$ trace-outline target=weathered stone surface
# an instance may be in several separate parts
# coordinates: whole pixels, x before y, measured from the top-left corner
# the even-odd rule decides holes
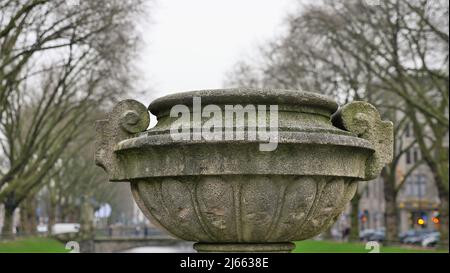
[[[153,178],[132,182],[132,191],[138,205],[146,215],[161,227],[178,238],[190,241],[204,242],[253,243],[276,242],[286,242],[307,239],[319,234],[333,224],[348,202],[354,195],[356,188],[356,182],[350,178],[339,178],[316,176],[262,175],[226,175],[222,176],[208,176],[169,178]]]
[[[149,106],[149,110],[155,115],[159,116],[166,110],[177,104],[192,105],[192,97],[201,97],[204,104],[249,104],[278,105],[293,106],[297,107],[302,106],[306,107],[311,105],[316,111],[319,109],[325,110],[330,115],[338,109],[338,104],[331,98],[317,93],[288,90],[256,89],[240,88],[238,89],[223,89],[203,90],[177,93],[162,97],[153,101]]]
[[[331,98],[312,93],[295,91],[234,89],[230,90],[206,90],[171,95],[155,100],[148,109],[158,117],[158,125],[148,130],[148,112],[142,104],[131,100],[124,101],[115,107],[107,120],[98,122],[98,140],[96,162],[108,171],[111,181],[130,181],[134,198],[141,209],[154,224],[181,239],[198,242],[195,249],[203,251],[288,251],[293,246],[289,242],[313,237],[331,226],[353,196],[357,187],[357,181],[372,179],[392,157],[392,123],[383,121],[374,107],[367,103],[356,102],[343,106],[336,113],[337,105]],[[177,104],[184,104],[192,109],[192,97],[201,97],[203,105],[214,103],[222,113],[226,104],[278,105],[278,145],[276,150],[271,152],[260,151],[258,145],[264,141],[260,139],[252,140],[174,140],[169,133],[171,126],[176,119],[169,116],[170,108]],[[190,131],[195,133],[203,124],[189,123]],[[252,116],[246,115],[246,124],[258,122]]]
[[[375,151],[366,163],[365,180],[371,180],[377,177],[384,166],[388,163],[392,161],[393,155],[393,125],[391,121],[382,121],[380,115],[374,106],[366,102],[360,101],[355,101],[341,107],[332,117],[334,124],[340,128],[347,130],[354,133],[359,137],[366,139],[373,145]]]
[[[193,247],[199,252],[211,252],[215,253],[234,252],[244,252],[259,253],[257,252],[266,253],[274,252],[279,253],[290,253],[295,247],[294,243],[289,242],[287,243],[260,243],[262,244],[254,243],[250,244],[242,243],[239,244],[227,243],[216,244],[212,243],[195,243]]]
[[[95,163],[106,171],[112,180],[116,175],[120,175],[121,166],[117,158],[114,153],[115,147],[119,142],[132,136],[136,133],[144,131],[148,127],[150,120],[149,113],[144,105],[134,100],[125,100],[120,102],[119,102],[109,114],[107,120],[100,120],[96,122],[96,144]]]

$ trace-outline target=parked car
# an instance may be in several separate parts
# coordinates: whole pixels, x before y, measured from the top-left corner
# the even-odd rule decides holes
[[[375,231],[374,229],[366,229],[361,231],[360,230],[359,237],[361,241],[370,241],[369,238],[369,237],[373,235]]]
[[[405,232],[404,232],[399,235],[399,239],[401,243],[405,243],[405,239],[409,237],[413,237],[418,235],[417,231],[415,230],[409,230]]]
[[[403,243],[408,244],[416,245],[420,245],[423,239],[423,236],[425,235],[417,234],[416,235],[407,237],[403,240]]]
[[[367,241],[372,241],[383,242],[385,239],[385,231],[383,230],[376,230],[369,236]]]
[[[48,232],[48,228],[47,225],[43,224],[39,224],[37,227],[37,232],[40,233],[46,233]]]
[[[52,233],[54,234],[73,233],[79,232],[80,226],[80,224],[76,223],[58,223],[52,226]]]
[[[52,233],[54,234],[73,233],[79,232],[80,226],[80,224],[76,223],[57,223],[52,226]],[[38,233],[47,233],[48,231],[48,226],[45,224],[39,224],[36,228]]]
[[[379,242],[384,241],[385,237],[385,233],[384,229],[366,229],[360,232],[360,240],[363,241],[377,241]]]
[[[401,243],[410,244],[420,244],[423,239],[424,236],[433,232],[435,231],[426,229],[421,229],[419,230],[409,230],[399,235],[399,239]]]
[[[439,242],[440,238],[440,233],[438,232],[433,232],[424,236],[424,237],[421,243],[423,247],[434,247]]]

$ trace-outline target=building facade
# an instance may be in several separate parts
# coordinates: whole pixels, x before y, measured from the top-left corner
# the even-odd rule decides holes
[[[402,155],[397,166],[396,174],[399,184],[405,175],[408,175],[403,184],[400,188],[397,197],[397,202],[399,225],[399,232],[403,232],[413,229],[428,229],[433,230],[438,229],[438,224],[436,218],[439,205],[438,191],[431,172],[427,165],[423,163],[419,147],[413,143],[414,137],[408,125],[401,140],[404,148],[411,144],[411,148]],[[383,179],[377,178],[376,180],[360,183],[359,188],[361,194],[359,214],[360,224],[360,229],[384,229],[384,213],[385,209],[384,188]],[[344,218],[349,216],[343,215]],[[349,209],[346,213],[350,213]]]

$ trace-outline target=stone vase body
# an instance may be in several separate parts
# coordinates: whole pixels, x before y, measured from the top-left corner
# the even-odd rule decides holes
[[[148,108],[133,100],[125,100],[116,105],[106,120],[97,121],[96,163],[108,172],[110,181],[129,181],[134,198],[139,207],[152,222],[172,235],[184,240],[197,242],[194,246],[198,251],[209,252],[272,252],[290,252],[294,246],[292,242],[314,237],[332,226],[355,193],[358,181],[371,180],[378,176],[381,169],[392,157],[393,135],[391,122],[381,120],[378,111],[371,105],[364,102],[353,102],[339,108],[335,101],[325,96],[307,92],[276,90],[231,89],[194,91],[166,96],[152,102]],[[271,105],[277,105],[277,147],[272,151],[260,151],[262,139],[205,139],[199,135],[202,127],[213,115],[202,116],[200,120],[184,119],[170,114],[175,105],[185,105],[193,118],[196,113],[194,98],[200,98],[202,106],[211,105],[224,124],[219,131],[225,132],[227,124],[237,129],[239,117],[227,121],[226,105],[259,106],[264,105],[268,113]],[[181,127],[190,128],[190,139],[175,137],[171,129],[176,121]],[[159,118],[156,126],[147,130],[149,119],[149,111]],[[246,124],[258,124],[257,116],[243,115]]]

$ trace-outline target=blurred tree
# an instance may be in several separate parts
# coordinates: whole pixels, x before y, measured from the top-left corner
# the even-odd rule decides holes
[[[116,190],[113,183],[105,183],[107,180],[103,171],[92,164],[93,160],[93,155],[88,154],[92,149],[85,148],[83,153],[62,158],[61,165],[53,175],[48,177],[48,182],[44,189],[48,206],[47,215],[48,213],[48,230],[51,231],[51,227],[58,221],[74,221],[79,222],[81,218],[80,206],[83,202],[84,207],[90,206],[91,210],[95,211],[102,204],[107,203],[111,203],[115,196]]]
[[[20,224],[19,231],[24,234],[29,235],[36,235],[37,233],[37,216],[36,212],[37,204],[37,200],[36,195],[30,195],[21,203],[20,208]]]
[[[439,192],[440,202],[442,240],[448,245],[448,147],[446,143],[448,139],[448,1],[419,1],[391,0],[381,1],[371,4],[364,0],[338,1],[323,0],[308,4],[300,4],[298,10],[287,17],[287,33],[260,49],[262,57],[256,62],[240,61],[228,75],[225,85],[232,86],[249,86],[294,89],[302,89],[335,95],[342,104],[352,100],[364,99],[382,109],[382,116],[400,122],[395,131],[397,140],[402,136],[404,123],[412,123],[416,140],[423,156],[423,162],[430,168]],[[396,177],[396,167],[400,158],[410,146],[397,143],[395,161],[388,165],[383,173],[387,209],[386,214],[389,236],[395,236],[397,222],[395,198],[406,177]]]
[[[350,224],[350,231],[348,239],[351,241],[359,241],[360,239],[359,235],[360,227],[360,213],[359,206],[360,200],[364,191],[365,190],[360,190],[358,189],[351,201],[351,205]]]
[[[134,75],[131,70],[131,63],[138,41],[135,25],[136,19],[144,9],[144,2],[140,0],[84,1],[42,0],[0,0],[0,144],[0,202],[4,204],[5,214],[2,234],[10,236],[12,229],[12,216],[16,208],[32,193],[36,193],[45,183],[46,177],[51,176],[68,147],[75,144],[83,146],[82,141],[77,141],[81,136],[83,131],[89,129],[89,119],[104,105],[133,90],[132,84]]]
[[[413,126],[416,139],[425,163],[432,172],[439,192],[440,202],[440,211],[442,215],[441,235],[442,241],[448,245],[448,150],[447,141],[449,125],[448,114],[448,2],[438,1],[417,1],[391,0],[389,1],[380,1],[378,5],[367,5],[365,1],[325,1],[325,6],[310,6],[306,11],[305,16],[296,18],[298,27],[305,27],[311,32],[324,37],[329,46],[345,53],[348,60],[363,70],[362,75],[370,75],[372,84],[386,96],[395,95],[397,99],[383,101],[383,105],[390,107],[405,116]]]

